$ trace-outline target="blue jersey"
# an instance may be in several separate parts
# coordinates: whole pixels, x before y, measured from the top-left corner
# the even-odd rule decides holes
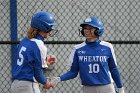
[[[44,84],[48,81],[47,80],[43,73],[43,68],[47,67],[46,59],[47,55],[47,49],[44,44],[43,40],[45,39],[39,35],[37,36],[35,37],[37,38],[27,39],[26,37],[22,39],[22,40],[18,46],[18,50],[17,61],[14,67],[13,68],[12,79],[15,80],[23,80],[32,81],[32,82],[36,81],[42,84]]]
[[[94,86],[99,85],[103,85],[112,83],[113,81],[114,80],[118,88],[120,88],[122,87],[122,83],[120,77],[117,67],[115,53],[114,55],[114,50],[112,44],[104,41],[97,40],[94,42],[87,42],[87,41],[82,43],[75,46],[70,56],[70,60],[71,66],[70,71],[69,71],[61,76],[60,77],[62,81],[67,80],[74,78],[78,75],[78,71],[80,76],[80,78],[83,86],[84,85]]]

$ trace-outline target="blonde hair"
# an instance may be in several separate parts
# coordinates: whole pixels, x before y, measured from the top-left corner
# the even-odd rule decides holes
[[[39,30],[35,28],[31,27],[27,30],[27,38],[30,39],[34,38],[39,32]]]

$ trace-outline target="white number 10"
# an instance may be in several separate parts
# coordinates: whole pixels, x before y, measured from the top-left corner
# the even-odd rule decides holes
[[[89,67],[89,73],[98,73],[99,71],[99,64],[92,64],[94,65],[90,64],[88,65]]]
[[[26,47],[24,47],[22,46],[19,52],[19,59],[17,59],[17,65],[21,66],[23,63],[24,58],[22,52],[25,51],[26,51]]]

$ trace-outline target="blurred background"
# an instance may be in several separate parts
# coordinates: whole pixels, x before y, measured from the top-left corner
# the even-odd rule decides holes
[[[48,11],[53,13],[58,24],[57,29],[60,31],[53,37],[48,38],[45,43],[48,48],[48,54],[54,54],[57,58],[57,63],[50,67],[45,73],[48,76],[58,76],[69,70],[69,66],[67,66],[68,62],[69,56],[74,45],[80,43],[86,39],[79,35],[79,26],[83,21],[86,17],[90,15],[99,17],[103,22],[106,30],[101,39],[102,40],[108,41],[112,43],[114,47],[117,59],[118,67],[120,71],[123,84],[127,93],[140,93],[140,46],[140,0],[0,0],[0,59],[0,93],[10,93],[11,79],[11,68],[13,64],[16,60],[16,49],[19,42],[26,34],[27,29],[30,27],[30,20],[32,15],[37,11],[43,10]],[[43,89],[41,85],[40,86],[42,93],[82,93],[82,86],[80,83],[79,75],[78,77],[72,80],[66,81],[60,83],[53,89],[47,91]]]

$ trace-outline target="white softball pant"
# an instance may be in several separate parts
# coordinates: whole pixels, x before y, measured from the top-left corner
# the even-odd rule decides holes
[[[83,93],[116,93],[115,90],[114,85],[112,84],[107,84],[107,85],[93,86],[83,86]]]
[[[14,80],[11,86],[11,93],[40,93],[40,91],[38,83],[33,82],[29,81],[18,80]]]

